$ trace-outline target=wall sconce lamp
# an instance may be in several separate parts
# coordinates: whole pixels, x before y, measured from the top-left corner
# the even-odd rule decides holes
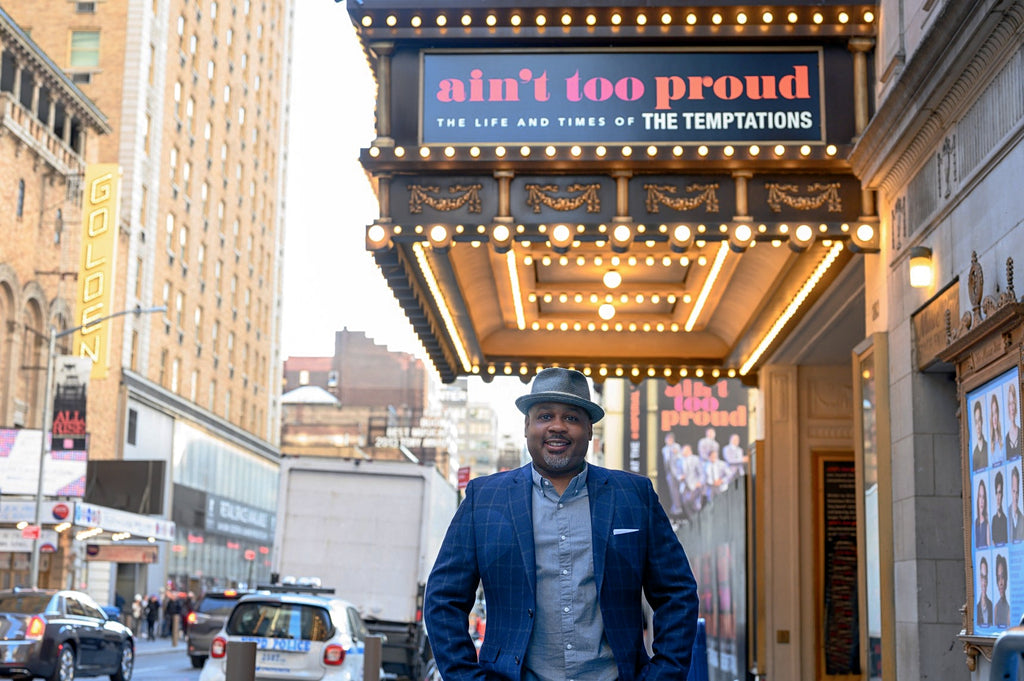
[[[923,288],[931,286],[933,278],[932,259],[932,249],[922,246],[910,247],[909,256],[910,254],[910,286],[917,288]]]

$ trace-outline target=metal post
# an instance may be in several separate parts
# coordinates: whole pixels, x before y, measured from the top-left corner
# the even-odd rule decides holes
[[[379,679],[382,661],[382,637],[378,636],[370,635],[364,639],[364,662],[363,677],[364,681],[369,681]]]
[[[52,389],[57,332],[55,328],[51,327],[49,336],[44,393],[43,416],[41,427],[41,438],[39,468],[34,518],[34,526],[37,533],[33,541],[30,568],[31,582],[30,586],[34,589],[39,587],[39,575],[41,528],[41,510],[44,486],[44,468],[47,455],[49,450],[47,436],[52,427],[51,423],[53,416],[52,412],[53,404]]]
[[[228,641],[226,652],[227,656],[226,660],[225,681],[253,681],[255,677],[257,646],[255,641]]]

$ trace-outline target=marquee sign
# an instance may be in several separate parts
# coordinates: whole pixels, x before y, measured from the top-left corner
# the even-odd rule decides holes
[[[110,322],[105,320],[112,312],[116,266],[118,223],[118,210],[120,195],[120,167],[116,164],[93,164],[86,167],[83,214],[82,250],[79,270],[76,321],[81,328],[74,336],[74,355],[89,358],[93,363],[91,375],[93,379],[104,379],[109,371]]]
[[[824,138],[822,55],[820,49],[738,51],[517,51],[496,53],[427,51],[422,54],[421,140],[424,144],[637,143],[725,143],[822,142]]]

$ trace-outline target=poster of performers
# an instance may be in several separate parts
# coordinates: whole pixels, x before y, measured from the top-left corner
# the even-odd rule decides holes
[[[748,453],[748,391],[739,380],[723,379],[709,386],[701,380],[683,380],[673,386],[659,380],[657,411],[659,425],[656,450],[659,495],[687,552],[700,589],[700,615],[706,623],[709,680],[732,681],[743,676],[747,666],[747,592],[746,588],[747,490],[745,476],[750,475]]]
[[[1020,382],[1019,369],[1015,367],[966,394],[969,469],[971,492],[971,553],[974,579],[972,612],[975,635],[994,635],[1019,622],[1024,611],[1024,524],[1021,495],[1021,451]]]
[[[717,495],[742,482],[742,477],[748,473],[749,458],[746,452],[748,423],[747,390],[737,379],[723,379],[710,386],[699,379],[682,379],[675,385],[661,383],[658,397],[659,439],[657,467],[660,497],[670,518],[693,518]]]

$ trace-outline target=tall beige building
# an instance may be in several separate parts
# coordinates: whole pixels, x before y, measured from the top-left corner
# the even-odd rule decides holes
[[[126,594],[154,587],[165,576],[182,588],[252,581],[267,575],[277,483],[284,168],[293,8],[291,0],[125,0],[118,2],[69,2],[65,0],[5,0],[4,8],[107,117],[113,133],[99,138],[97,161],[120,164],[122,175],[116,281],[111,311],[166,306],[166,312],[125,316],[110,321],[110,374],[89,384],[89,461],[153,462],[147,474],[126,490],[110,479],[108,504],[131,512],[163,515],[177,522],[177,538],[161,558],[163,570],[123,564],[111,571],[119,591]]]

